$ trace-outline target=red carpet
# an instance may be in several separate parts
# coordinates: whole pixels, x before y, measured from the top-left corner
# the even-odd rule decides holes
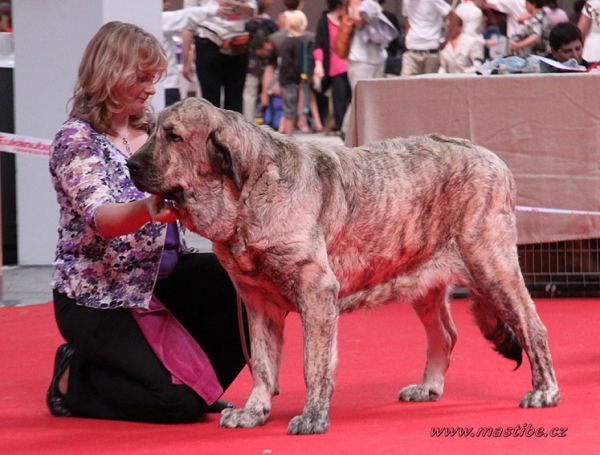
[[[517,402],[530,388],[529,366],[526,359],[519,370],[513,371],[513,364],[494,353],[473,323],[465,301],[458,300],[453,303],[453,312],[459,335],[442,398],[436,403],[402,403],[395,400],[399,388],[420,380],[425,360],[425,333],[410,306],[392,305],[369,312],[360,312],[342,317],[340,325],[340,359],[331,414],[331,427],[325,435],[291,436],[286,435],[288,421],[303,409],[302,343],[298,314],[289,314],[287,323],[285,357],[280,379],[281,395],[275,398],[271,416],[266,425],[255,429],[220,429],[217,416],[211,415],[201,422],[189,425],[156,425],[50,417],[44,402],[55,350],[61,339],[56,329],[50,304],[13,308],[0,308],[0,338],[3,348],[0,376],[0,453],[4,455],[23,454],[154,454],[267,454],[278,455],[315,454],[385,454],[474,453],[581,454],[598,453],[600,372],[600,300],[537,299],[538,310],[549,331],[551,348],[563,399],[558,407],[549,409],[520,409]],[[251,388],[250,376],[245,370],[224,396],[238,406],[243,406]],[[431,432],[442,427],[474,431],[467,436],[432,436]],[[512,432],[513,436],[479,437],[474,435],[481,426]]]

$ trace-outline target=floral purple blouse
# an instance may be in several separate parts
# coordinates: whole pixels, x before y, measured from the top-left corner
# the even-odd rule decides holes
[[[54,264],[52,287],[65,294],[81,305],[99,308],[148,308],[157,276],[166,234],[166,225],[153,222],[148,223],[134,233],[113,238],[106,238],[102,236],[95,222],[95,214],[102,205],[109,203],[123,203],[141,199],[149,195],[138,190],[131,180],[126,165],[127,157],[118,150],[104,134],[99,134],[85,121],[72,117],[64,123],[52,142],[49,166],[52,180],[60,207],[59,236]],[[187,249],[182,241],[181,248]]]

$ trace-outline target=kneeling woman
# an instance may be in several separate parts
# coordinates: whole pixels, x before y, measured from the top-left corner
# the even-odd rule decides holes
[[[218,399],[245,365],[238,323],[236,296],[232,283],[213,254],[194,253],[187,250],[173,205],[137,190],[129,176],[125,161],[148,139],[149,98],[155,93],[154,84],[166,71],[167,61],[160,43],[153,36],[136,26],[119,22],[112,22],[103,26],[87,46],[79,70],[70,117],[62,126],[51,147],[50,172],[60,208],[59,234],[53,278],[55,316],[60,331],[67,343],[58,348],[47,403],[53,415],[164,423],[193,422],[205,413],[233,406]]]

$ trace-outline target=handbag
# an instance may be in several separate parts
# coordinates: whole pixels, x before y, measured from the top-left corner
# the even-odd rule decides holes
[[[218,46],[221,53],[231,56],[237,56],[243,54],[248,51],[250,36],[249,32],[245,31],[227,31],[221,35],[205,25],[200,26],[209,32],[209,37],[207,38]]]
[[[334,39],[332,46],[332,51],[340,57],[344,59],[348,57],[349,53],[352,36],[354,29],[354,22],[348,13],[349,1],[345,0],[343,6],[338,31]]]
[[[250,38],[249,32],[238,32],[236,33],[231,33],[221,37],[222,41],[220,48],[220,52],[226,55],[235,56],[241,55],[247,51]]]

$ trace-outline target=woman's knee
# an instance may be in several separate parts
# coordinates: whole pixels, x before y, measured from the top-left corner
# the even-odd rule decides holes
[[[206,402],[191,389],[183,385],[174,385],[165,390],[157,393],[157,408],[154,414],[158,423],[193,423],[200,419],[206,412],[208,408]]]

